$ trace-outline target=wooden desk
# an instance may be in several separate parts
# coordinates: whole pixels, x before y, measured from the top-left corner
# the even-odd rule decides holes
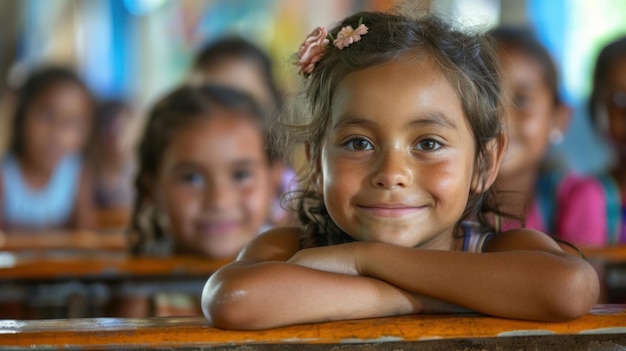
[[[121,230],[107,232],[83,231],[66,232],[62,231],[53,231],[42,233],[16,232],[10,233],[4,233],[0,232],[0,251],[9,251],[13,252],[24,251],[74,250],[78,250],[85,251],[89,250],[100,251],[127,251],[128,247],[126,234]]]
[[[119,229],[126,228],[130,222],[131,213],[131,209],[127,208],[113,208],[109,209],[99,209],[96,214],[96,222],[97,228],[102,229]]]
[[[558,323],[545,323],[502,319],[473,314],[461,315],[417,315],[375,319],[344,321],[294,326],[254,332],[221,330],[207,326],[204,318],[181,318],[114,319],[110,318],[24,321],[12,320],[0,321],[0,344],[9,347],[83,349],[139,348],[206,349],[213,348],[237,350],[323,350],[327,349],[342,350],[462,350],[466,351],[490,349],[507,350],[620,350],[626,347],[626,310],[624,305],[598,305],[591,314],[570,322]]]
[[[81,252],[62,253],[58,256],[50,256],[50,252],[0,253],[0,318],[17,318],[21,319],[81,317],[102,317],[118,298],[138,296],[152,296],[158,292],[181,293],[199,296],[208,277],[230,260],[215,261],[193,256],[176,256],[164,258],[150,257],[136,257],[123,253],[99,253],[87,251]]]
[[[154,277],[195,276],[207,277],[230,260],[208,260],[200,257],[190,256],[176,256],[163,258],[153,257],[136,257],[125,254],[83,254],[54,257],[42,257],[19,254],[14,254],[15,260],[12,264],[8,261],[0,270],[0,279],[16,281],[30,280],[88,279],[106,280],[133,277]]]
[[[602,259],[602,260],[615,262],[617,261],[626,262],[626,245],[612,245],[614,246],[583,248],[581,250],[585,256],[589,259]]]

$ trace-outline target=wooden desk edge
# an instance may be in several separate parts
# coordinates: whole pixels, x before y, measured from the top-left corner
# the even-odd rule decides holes
[[[0,280],[9,280],[14,281],[40,279],[63,279],[69,277],[76,279],[87,278],[101,278],[161,276],[208,276],[233,259],[210,260],[194,256],[179,256],[168,257],[136,257],[132,256],[118,257],[76,257],[26,260],[26,262],[16,262],[15,266],[0,267]]]
[[[359,343],[410,342],[449,339],[477,339],[522,336],[565,335],[596,335],[617,334],[626,336],[626,305],[600,305],[588,315],[570,322],[549,323],[503,319],[473,314],[463,315],[416,315],[374,319],[343,321],[293,326],[260,331],[242,331],[222,330],[208,326],[202,317],[181,317],[134,319],[99,318],[85,319],[22,321],[10,320],[0,321],[0,345],[21,347],[35,345],[49,345],[77,346],[92,348],[114,345],[149,345],[163,347],[200,345],[214,346],[227,345],[282,344],[336,344]]]

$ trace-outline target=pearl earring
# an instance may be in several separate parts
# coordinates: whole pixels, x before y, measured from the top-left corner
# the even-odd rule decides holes
[[[549,135],[549,141],[551,145],[555,146],[559,145],[563,142],[564,136],[562,132],[560,130],[556,129],[552,129]]]

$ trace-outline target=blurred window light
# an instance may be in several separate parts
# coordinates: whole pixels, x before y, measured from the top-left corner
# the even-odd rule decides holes
[[[156,10],[162,6],[168,0],[124,0],[124,5],[128,12],[132,14],[137,16],[141,16],[146,15]]]
[[[450,18],[464,27],[474,27],[491,28],[497,26],[499,22],[500,12],[500,0],[443,0],[433,2],[433,8],[435,13],[442,14]]]

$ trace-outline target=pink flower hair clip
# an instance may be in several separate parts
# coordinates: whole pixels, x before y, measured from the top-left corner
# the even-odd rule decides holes
[[[296,64],[300,69],[299,73],[307,76],[311,74],[314,68],[316,63],[320,61],[324,55],[325,51],[329,44],[328,33],[325,27],[320,26],[315,29],[307,36],[305,40],[300,46],[298,52],[298,60]]]
[[[341,50],[350,45],[361,40],[361,36],[368,33],[368,27],[362,23],[362,17],[356,29],[349,25],[342,28],[338,34],[336,39],[329,33],[325,27],[321,26],[316,28],[306,37],[304,42],[300,46],[297,54],[298,58],[296,65],[300,68],[299,73],[305,76],[311,75],[316,63],[322,59],[332,39],[334,46]]]
[[[359,21],[359,24],[355,30],[350,25],[343,27],[337,35],[337,38],[333,42],[334,46],[341,50],[346,47],[352,44],[361,40],[361,36],[367,34],[369,29],[366,25],[362,23],[362,17]]]

